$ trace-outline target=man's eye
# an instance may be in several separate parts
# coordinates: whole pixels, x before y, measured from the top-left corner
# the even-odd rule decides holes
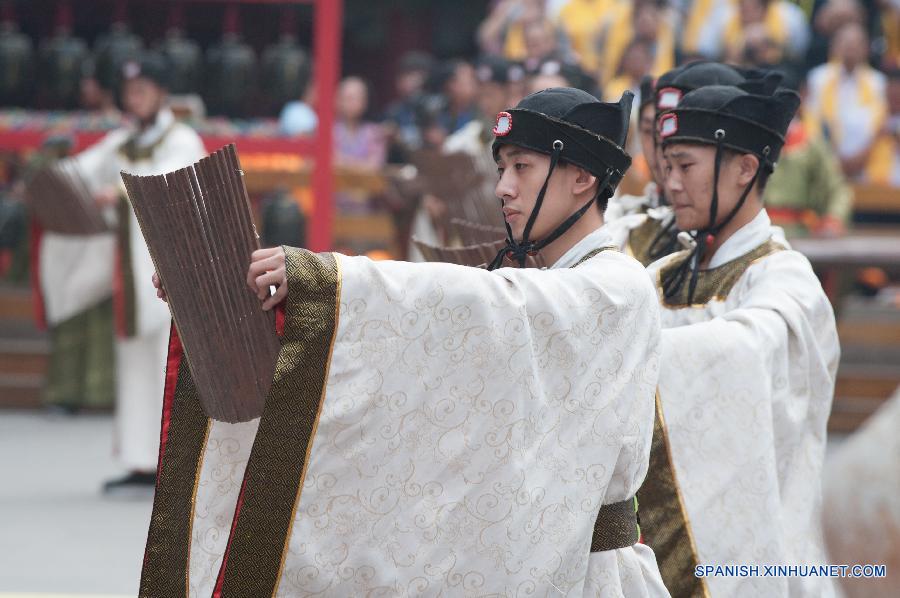
[[[680,169],[684,172],[686,172],[690,169],[689,168],[693,166],[693,164],[689,163],[688,164],[684,164],[680,165]]]
[[[505,169],[503,168],[497,168],[497,173],[499,177],[502,177],[503,174]]]
[[[522,170],[526,168],[527,168],[527,164],[521,163],[516,163],[515,166],[516,170]]]

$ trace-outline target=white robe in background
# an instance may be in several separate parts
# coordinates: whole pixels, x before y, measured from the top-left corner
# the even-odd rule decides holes
[[[669,205],[660,205],[660,195],[656,184],[652,182],[647,184],[641,196],[623,195],[611,198],[604,214],[606,229],[612,238],[613,244],[625,253],[648,265],[654,259],[645,255],[644,240],[632,239],[632,233],[638,229],[647,229],[650,239],[646,239],[646,245],[658,233],[661,228],[667,226],[674,218],[674,213]],[[639,241],[640,247],[631,247],[634,241]]]
[[[769,564],[806,565],[825,563],[820,532],[821,482],[826,433],[840,352],[833,310],[806,258],[796,251],[782,250],[761,258],[747,268],[726,297],[680,308],[662,307],[662,350],[659,389],[675,469],[702,565]],[[833,595],[832,579],[813,577],[709,577],[706,582],[713,597],[819,597]],[[709,269],[723,267],[772,239],[784,245],[783,237],[764,211],[728,239],[713,256]],[[679,253],[654,263],[649,269],[655,280],[661,267]]]
[[[548,270],[504,268],[494,272],[442,263],[374,262],[365,258],[336,255],[340,280],[338,322],[320,409],[275,595],[280,596],[603,596],[666,596],[651,549],[641,545],[590,554],[593,527],[599,507],[633,497],[645,476],[652,431],[658,365],[658,306],[652,287],[639,263],[615,251],[604,251],[572,268],[593,249],[611,245],[602,228],[587,237]],[[210,421],[196,484],[189,553],[189,595],[210,597],[220,568],[250,450],[261,419],[239,424]],[[289,303],[304,290],[289,285]]]
[[[842,590],[847,598],[877,598],[900,595],[900,491],[900,387],[890,398],[854,433],[840,444],[826,464],[824,510],[824,531],[830,562],[837,564],[860,564],[885,565],[886,578],[841,578]]]
[[[159,433],[159,413],[161,409],[170,317],[168,306],[157,298],[150,279],[155,270],[135,216],[131,211],[129,228],[131,261],[135,290],[136,335],[128,338],[116,338],[116,452],[122,463],[130,470],[155,471],[158,457]],[[120,174],[122,170],[139,175],[152,175],[165,173],[190,165],[206,155],[202,141],[195,131],[186,125],[175,121],[173,113],[166,108],[160,111],[154,124],[138,136],[138,147],[155,146],[149,159],[131,162],[118,150],[135,133],[132,129],[124,128],[113,131],[74,158],[94,192],[113,188],[126,196]],[[111,271],[112,255],[108,259],[98,262],[98,266]]]

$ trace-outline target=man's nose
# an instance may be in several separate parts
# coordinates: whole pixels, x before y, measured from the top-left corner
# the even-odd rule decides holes
[[[665,186],[671,191],[682,191],[682,182],[680,178],[676,173],[674,169],[672,169],[666,174],[665,179]]]
[[[516,196],[516,189],[514,184],[511,180],[511,176],[507,171],[501,175],[495,187],[495,194],[498,199],[513,198]]]

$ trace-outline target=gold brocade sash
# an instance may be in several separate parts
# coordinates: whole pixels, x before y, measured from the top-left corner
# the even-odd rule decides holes
[[[642,542],[653,549],[664,584],[674,598],[688,598],[709,596],[704,580],[695,576],[695,567],[700,563],[690,524],[676,476],[661,403],[657,393],[655,404],[654,429],[647,475],[637,494],[642,535]]]
[[[687,303],[688,285],[683,285],[678,294],[671,298],[663,300],[662,307],[671,308],[677,308],[702,306],[714,300],[724,300],[747,269],[758,260],[779,251],[784,250],[784,246],[770,239],[758,247],[743,255],[717,267],[699,271],[693,302]],[[665,277],[666,273],[679,266],[689,255],[687,251],[683,251],[676,254],[658,271],[656,284],[658,289],[662,288],[661,282]]]
[[[664,221],[647,215],[645,221],[639,226],[629,231],[629,236],[627,241],[626,252],[637,260],[644,266],[648,266],[656,260],[651,254],[651,249],[657,239],[662,233],[664,226]]]

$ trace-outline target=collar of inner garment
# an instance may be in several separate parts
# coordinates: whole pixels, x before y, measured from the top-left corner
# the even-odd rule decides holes
[[[591,251],[612,245],[614,245],[612,237],[604,225],[583,238],[571,248],[552,265],[548,269],[555,269],[568,268],[573,266]]]

